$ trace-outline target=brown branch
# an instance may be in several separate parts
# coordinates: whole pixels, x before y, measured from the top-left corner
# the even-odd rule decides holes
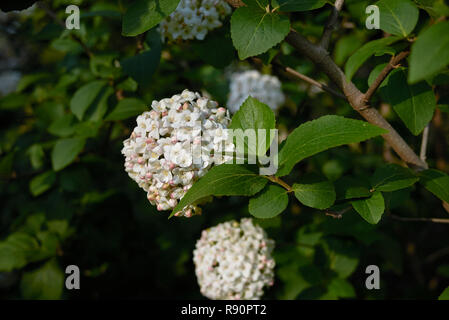
[[[396,215],[392,215],[392,214],[388,216],[398,221],[411,222],[427,222],[440,223],[449,224],[449,219],[431,218],[415,218],[401,217]]]
[[[399,62],[403,59],[409,55],[409,51],[404,51],[395,56],[392,57],[390,61],[384,68],[369,88],[365,94],[365,103],[368,103],[376,91],[391,71],[399,66]]]
[[[340,92],[330,87],[325,84],[319,82],[289,67],[282,66],[281,64],[274,62],[273,63],[273,64],[286,73],[294,77],[302,80],[321,89],[321,90],[326,91],[332,94],[345,100],[346,100],[346,97]]]
[[[291,29],[285,40],[297,50],[308,58],[320,69],[339,87],[346,97],[352,108],[358,112],[364,118],[370,123],[378,126],[388,131],[383,137],[391,146],[396,153],[410,166],[419,170],[428,169],[427,163],[421,160],[417,155],[397,132],[379,113],[376,109],[370,107],[365,101],[365,96],[352,82],[347,80],[344,73],[335,63],[328,54],[327,50],[310,42],[302,35]],[[231,4],[236,1],[225,0]]]
[[[396,131],[379,113],[376,109],[370,107],[365,101],[365,96],[352,82],[347,80],[345,75],[341,69],[337,66],[328,54],[326,50],[310,42],[305,38],[294,30],[287,34],[286,41],[301,53],[307,57],[319,67],[342,91],[347,98],[351,106],[355,110],[370,123],[378,126],[389,131],[383,137],[391,146],[396,153],[409,165],[418,169],[427,169],[428,165],[417,156],[416,154]]]
[[[322,37],[320,41],[320,46],[325,49],[327,50],[329,46],[332,34],[333,31],[337,29],[338,17],[344,3],[344,0],[336,0],[328,21],[325,27]]]

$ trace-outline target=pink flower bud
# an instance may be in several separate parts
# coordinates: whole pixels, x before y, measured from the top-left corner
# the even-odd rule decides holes
[[[153,173],[147,173],[146,176],[147,179],[151,179],[153,175],[151,174]]]
[[[175,164],[170,162],[169,167],[170,170],[172,170],[177,166]]]
[[[163,117],[167,116],[168,112],[167,111],[163,111],[162,114]]]
[[[137,160],[138,163],[141,164],[145,161],[144,160],[142,157],[139,157]]]
[[[162,210],[162,205],[158,204],[160,205],[157,205],[157,209],[158,211],[162,211],[163,209]]]

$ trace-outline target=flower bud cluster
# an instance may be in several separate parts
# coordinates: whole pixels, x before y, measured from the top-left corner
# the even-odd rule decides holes
[[[250,96],[268,105],[272,110],[276,110],[278,108],[284,103],[285,99],[284,95],[281,89],[281,83],[277,77],[269,75],[263,75],[256,70],[251,70],[247,71],[232,74],[230,78],[230,90],[227,105],[228,109],[233,113],[237,112],[245,100]]]
[[[187,40],[194,39],[203,40],[209,31],[222,26],[222,21],[226,15],[231,14],[231,7],[223,0],[181,0],[176,10],[160,23],[160,31],[163,38],[167,38],[170,40]]]
[[[261,227],[254,225],[252,219],[244,218],[240,223],[233,221],[222,223],[212,228],[203,231],[201,238],[197,241],[193,256],[197,278],[202,294],[207,297],[214,300],[229,299],[243,299],[247,300],[260,299],[263,294],[263,287],[273,285],[275,260],[270,256],[274,246],[274,240],[268,239],[265,232]]]
[[[153,110],[148,111],[137,117],[137,125],[129,138],[125,140],[122,153],[125,157],[125,170],[134,181],[147,192],[147,197],[151,204],[156,205],[159,211],[173,209],[190,188],[194,182],[204,175],[214,164],[218,165],[232,159],[232,155],[223,155],[223,151],[231,154],[234,150],[234,145],[230,139],[226,129],[230,121],[229,112],[224,108],[218,107],[218,103],[191,91],[185,90],[180,94],[151,103]],[[202,212],[196,205],[188,205],[174,215],[189,217]]]

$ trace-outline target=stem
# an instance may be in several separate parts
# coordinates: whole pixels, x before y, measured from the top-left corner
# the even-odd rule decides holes
[[[279,178],[275,176],[266,176],[268,180],[281,186],[287,190],[289,192],[293,192],[293,190],[290,185],[289,185],[285,182]]]
[[[399,221],[410,222],[423,222],[421,221],[427,222],[440,223],[449,224],[449,219],[431,218],[413,218],[401,217],[396,215],[392,215],[391,213],[390,217],[394,219]]]
[[[273,62],[277,67],[286,73],[294,77],[302,80],[321,89],[321,90],[326,91],[336,96],[345,100],[346,100],[346,97],[340,92],[330,87],[325,84],[319,82],[303,74],[298,72],[292,68],[283,66],[279,63]]]
[[[426,161],[426,155],[428,140],[429,131],[430,125],[428,124],[425,128],[423,132],[421,147],[420,153],[420,157],[422,161]]]
[[[325,27],[322,37],[320,41],[320,45],[323,49],[327,50],[329,46],[331,38],[333,31],[337,29],[338,17],[344,3],[344,0],[336,0],[328,21]]]
[[[403,59],[408,56],[410,52],[408,51],[404,51],[397,55],[398,56],[393,56],[390,61],[381,72],[369,88],[365,94],[365,103],[368,103],[374,94],[385,79],[392,70],[398,67],[399,67],[399,62]]]

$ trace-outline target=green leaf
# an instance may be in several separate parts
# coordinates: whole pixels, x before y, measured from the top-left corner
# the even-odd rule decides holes
[[[438,299],[439,300],[449,300],[449,287],[447,287],[441,294]]]
[[[431,87],[424,81],[411,85],[408,84],[405,69],[399,68],[390,74],[388,78],[388,84],[386,87],[387,99],[406,126],[415,135],[419,135],[431,120],[433,116],[436,106],[436,99]]]
[[[125,98],[120,100],[114,110],[107,116],[106,120],[113,120],[111,121],[120,120],[127,119],[127,118],[135,116],[144,112],[149,110],[148,109],[144,102],[138,99],[134,98]]]
[[[417,39],[413,44],[411,48],[410,63],[410,70],[408,78],[410,83],[414,83],[432,76],[446,67],[449,63],[449,37],[447,36],[449,33],[449,21],[445,21],[433,25],[419,34]]]
[[[357,200],[351,202],[354,209],[368,222],[372,224],[377,224],[380,220],[385,209],[384,199],[380,191],[376,191],[370,198]]]
[[[72,135],[74,132],[74,128],[73,124],[75,120],[75,117],[71,114],[67,114],[57,119],[52,122],[48,128],[48,132],[56,136],[62,137],[66,137]]]
[[[231,35],[234,46],[237,50],[240,59],[243,60],[249,57],[258,55],[265,52],[283,40],[289,32],[290,28],[290,23],[288,17],[279,15],[278,13],[268,11],[256,5],[257,0],[247,0],[248,6],[238,8],[233,14],[231,18]]]
[[[264,155],[266,151],[269,147],[272,141],[269,129],[275,129],[275,116],[272,110],[265,104],[260,102],[256,99],[249,96],[232,118],[230,129],[234,129],[233,133],[236,137],[236,149],[238,150],[240,145],[244,148],[247,153],[253,155]],[[249,143],[244,138],[245,131],[246,129],[254,130],[256,139],[255,143]],[[265,140],[260,139],[258,129],[265,129]],[[240,128],[242,132],[235,130]]]
[[[414,175],[413,171],[407,168],[400,166],[396,164],[389,164],[377,169],[371,179],[372,188],[377,191],[390,192],[406,188],[412,185],[420,179]]]
[[[283,12],[306,11],[317,9],[322,7],[326,4],[326,0],[272,0],[272,6],[275,10],[275,8],[279,8],[278,10]]]
[[[148,33],[145,44],[149,47],[135,56],[126,58],[121,61],[121,65],[123,69],[124,73],[128,75],[140,84],[145,85],[150,84],[152,76],[156,70],[160,62],[162,46],[159,33],[154,29],[149,32]]]
[[[249,213],[258,218],[265,219],[274,217],[278,215],[284,211],[288,204],[288,198],[287,191],[283,188],[279,186],[273,184],[269,184],[258,194],[254,197],[250,199],[249,204]]]
[[[44,163],[44,161],[45,155],[44,150],[41,144],[33,144],[27,151],[30,161],[31,164],[34,169],[38,169],[42,167]]]
[[[322,177],[313,174],[309,174],[301,178],[300,183],[294,184],[292,187],[294,191],[296,198],[303,204],[310,207],[318,209],[324,209],[328,208],[333,205],[336,199],[336,193],[333,184],[329,181]]]
[[[351,283],[344,279],[339,278],[336,278],[332,279],[328,286],[328,291],[330,294],[339,298],[354,298],[355,296],[355,291]]]
[[[38,196],[45,192],[46,191],[51,188],[51,187],[54,183],[56,179],[56,176],[54,172],[50,170],[35,177],[31,180],[29,185],[30,191],[33,196]]]
[[[38,244],[34,238],[25,233],[21,232],[17,232],[12,234],[4,241],[0,243],[0,271],[4,271],[8,272],[13,270],[21,268],[27,264],[29,256],[38,249]]]
[[[374,55],[379,53],[383,53],[387,47],[401,38],[397,37],[392,36],[394,37],[389,37],[375,40],[368,43],[363,46],[354,53],[348,60],[345,65],[345,73],[348,80],[352,79],[357,70],[362,66],[364,62]]]
[[[231,164],[223,164],[212,168],[190,188],[174,209],[170,216],[181,210],[187,205],[191,204],[198,200],[212,195],[219,196],[229,196],[233,195],[248,196],[252,196],[261,190],[269,180],[266,177],[258,175],[258,173],[252,170],[247,166]]]
[[[63,289],[64,279],[64,275],[55,259],[52,259],[36,270],[24,273],[21,280],[20,287],[22,295],[25,299],[38,299],[42,300],[53,299],[60,299]]]
[[[411,33],[417,24],[419,15],[419,11],[415,4],[408,0],[382,0],[376,3],[379,9],[380,18],[379,20],[381,29],[389,34],[405,37]]]
[[[155,26],[174,11],[177,7],[180,0],[136,0],[128,9],[123,17],[122,28],[122,35],[127,36],[135,36],[145,32]]]
[[[98,81],[93,81],[83,86],[75,92],[73,97],[70,102],[70,106],[71,110],[76,116],[80,121],[88,108],[94,101],[100,93],[107,83],[102,80],[96,80]]]
[[[431,169],[420,172],[420,183],[429,191],[440,199],[449,204],[449,176],[445,173],[434,169]]]
[[[62,169],[67,166],[74,161],[77,155],[81,152],[84,147],[86,140],[83,138],[69,138],[65,139],[61,139],[57,141],[52,151],[52,156],[51,154],[53,170],[58,171]]]
[[[52,78],[52,74],[48,73],[38,72],[40,73],[29,74],[25,75],[22,77],[17,85],[16,92],[20,92],[19,93],[23,91],[31,85],[36,82],[37,82],[41,83],[43,80],[47,80]]]
[[[340,116],[328,115],[301,125],[292,132],[288,137],[284,146],[281,150],[279,156],[279,170],[276,175],[281,176],[287,175],[292,169],[295,164],[304,159],[325,150],[346,144],[360,142],[385,133],[388,131],[370,124],[364,121],[349,119]]]

